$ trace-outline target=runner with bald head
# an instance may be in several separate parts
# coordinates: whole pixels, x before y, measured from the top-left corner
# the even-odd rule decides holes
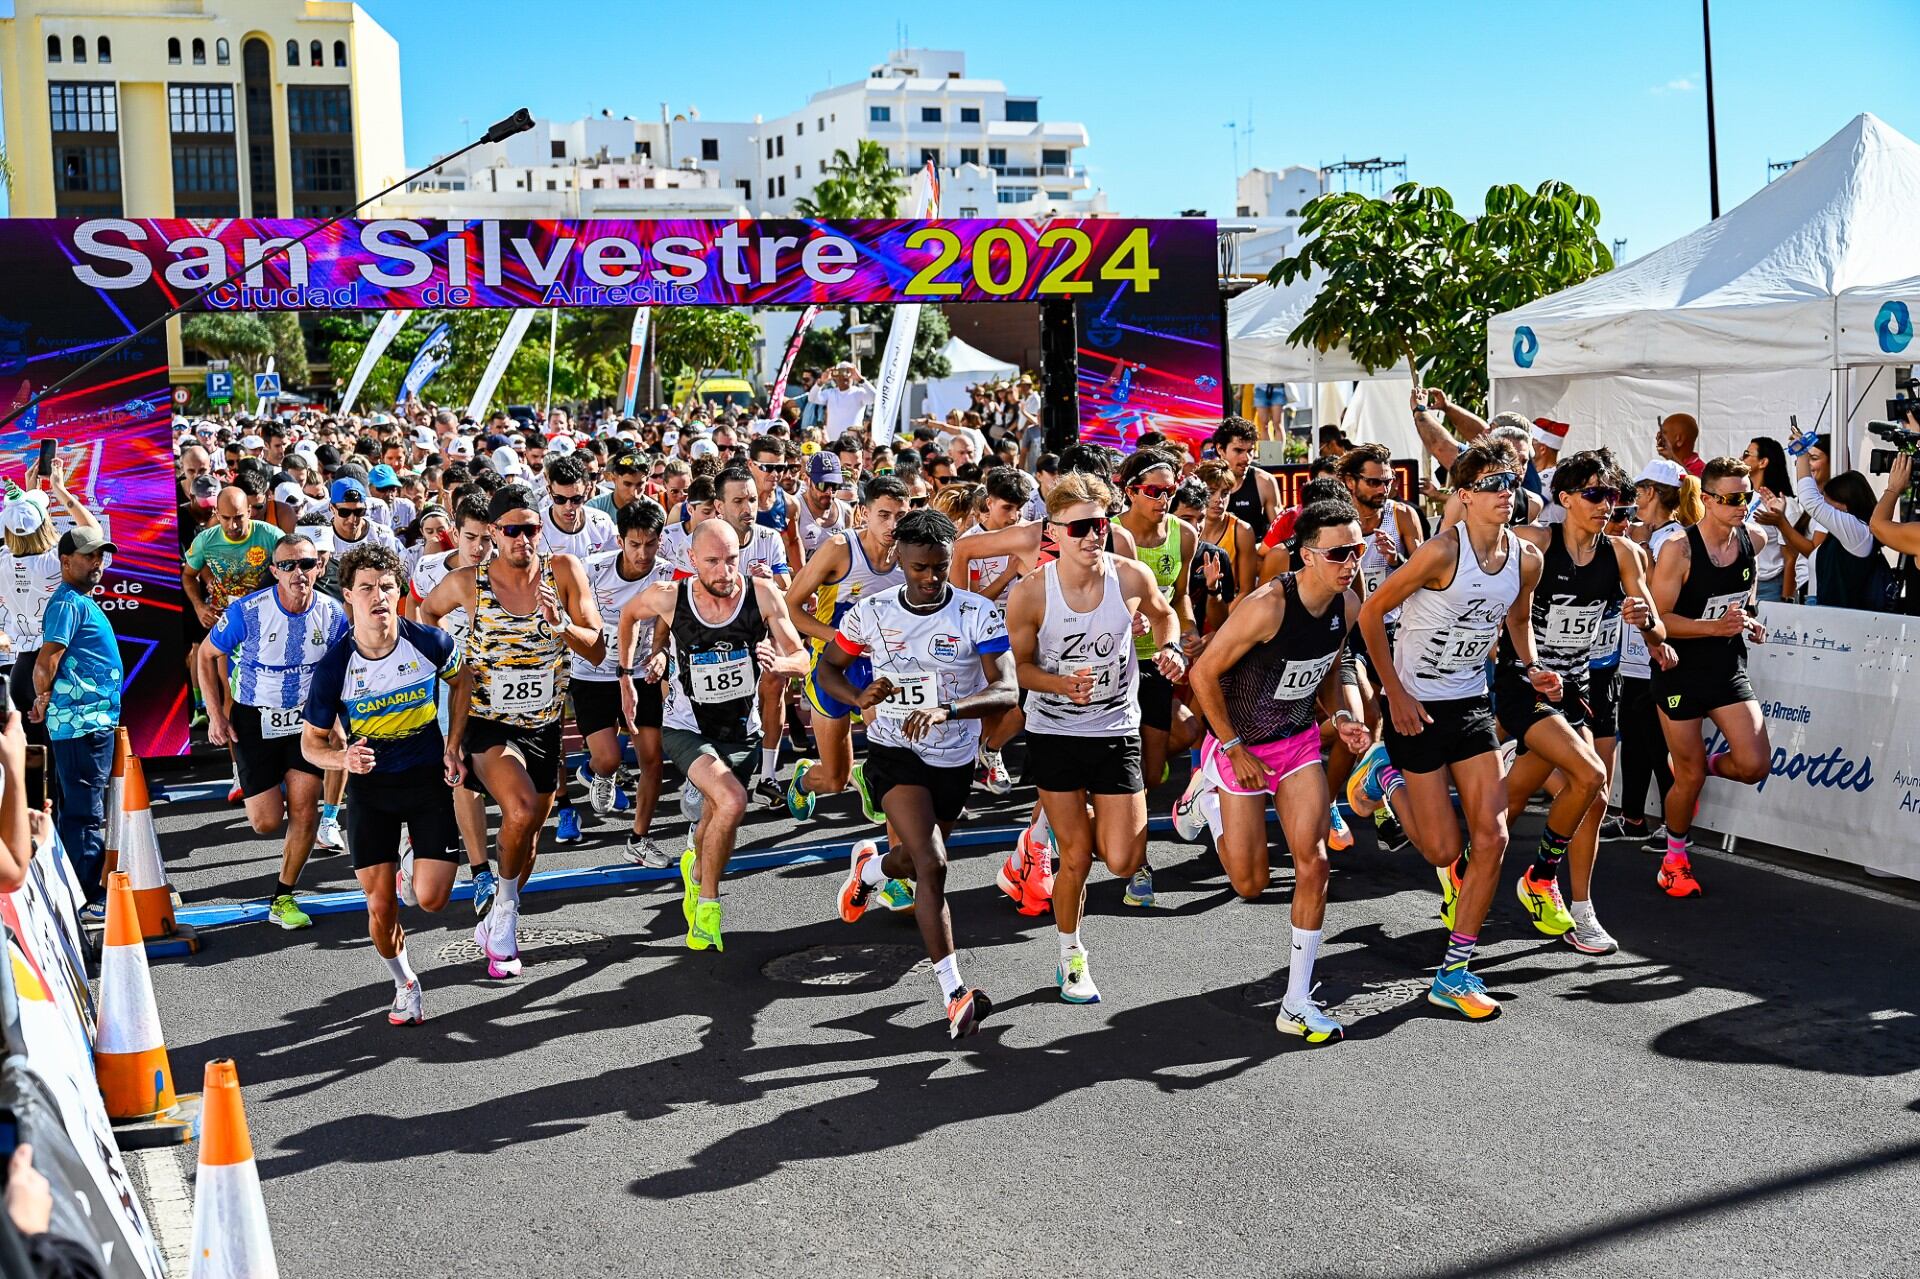
[[[631,723],[637,704],[637,681],[666,681],[661,744],[689,781],[681,801],[690,821],[690,845],[680,859],[689,949],[724,948],[718,886],[748,802],[747,785],[758,761],[761,731],[759,688],[763,676],[794,677],[807,673],[808,660],[776,579],[741,572],[741,541],[733,526],[712,518],[694,527],[688,549],[693,576],[655,585],[629,599],[621,610],[618,643],[623,708]]]

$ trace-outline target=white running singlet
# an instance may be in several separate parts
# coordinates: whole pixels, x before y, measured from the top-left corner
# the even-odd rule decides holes
[[[904,585],[862,598],[842,617],[834,642],[849,653],[870,658],[874,679],[887,678],[897,689],[891,697],[863,714],[869,742],[912,751],[928,764],[940,767],[969,766],[976,758],[982,725],[979,719],[952,719],[932,728],[918,742],[907,739],[902,727],[911,712],[953,703],[988,687],[980,656],[1009,650],[1004,621],[990,602],[974,593],[949,587],[946,602],[928,614],[910,608],[903,602]]]
[[[626,602],[652,585],[673,580],[673,569],[657,558],[650,572],[639,579],[629,580],[623,576],[619,567],[622,551],[612,550],[591,556],[583,566],[599,610],[607,652],[599,665],[587,662],[581,655],[569,649],[572,679],[607,682],[618,678],[618,643],[620,614]],[[639,652],[642,657],[650,650],[652,629],[649,622],[643,629]]]
[[[1035,733],[1084,736],[1122,736],[1139,732],[1138,671],[1131,612],[1127,608],[1110,553],[1101,554],[1103,581],[1100,601],[1089,613],[1077,613],[1069,607],[1059,586],[1057,560],[1040,568],[1046,590],[1045,612],[1037,634],[1036,663],[1049,674],[1069,674],[1086,669],[1094,675],[1092,700],[1081,706],[1060,695],[1029,691],[1025,703],[1028,729]]]
[[[547,554],[568,553],[585,562],[591,556],[618,547],[619,537],[615,521],[604,513],[590,507],[583,507],[584,518],[580,531],[573,533],[564,532],[557,524],[553,507],[549,504],[543,511],[542,546]]]
[[[1645,680],[1652,679],[1652,662],[1645,635],[1635,627],[1625,627],[1622,634],[1619,667],[1621,677]],[[1646,547],[1650,562],[1656,559],[1660,550],[1670,539],[1685,535],[1685,527],[1675,519],[1650,532]]]
[[[1444,589],[1419,589],[1403,603],[1393,657],[1396,670],[1408,693],[1418,700],[1456,700],[1487,694],[1486,662],[1492,653],[1507,614],[1520,592],[1520,543],[1503,527],[1500,543],[1501,566],[1488,574],[1473,551],[1464,521],[1453,526],[1457,537],[1456,564],[1452,580]]]

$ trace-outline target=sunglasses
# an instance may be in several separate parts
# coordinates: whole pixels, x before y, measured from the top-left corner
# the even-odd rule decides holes
[[[550,504],[556,506],[571,506],[584,504],[587,500],[586,495],[550,495]]]
[[[835,492],[843,485],[838,481],[825,481],[823,482],[815,482],[811,485],[815,491],[822,493],[830,493]]]
[[[1375,488],[1389,488],[1395,480],[1391,475],[1387,477],[1358,477],[1357,482]]]
[[[365,507],[358,507],[336,506],[334,510],[337,517],[350,520],[365,517]]]
[[[1725,494],[1705,493],[1701,495],[1705,501],[1717,504],[1724,507],[1744,507],[1750,503],[1752,496],[1751,490],[1742,490],[1737,492]]]
[[[1637,518],[1637,507],[1630,506],[1615,506],[1609,516],[1610,522],[1634,522]]]
[[[765,463],[757,462],[753,464],[759,469],[772,475],[784,475],[797,469],[796,465],[784,463]]]
[[[1589,503],[1606,505],[1611,506],[1616,503],[1620,496],[1620,491],[1616,488],[1608,486],[1592,486],[1578,490],[1579,495]]]
[[[538,523],[515,523],[496,526],[501,537],[509,539],[526,538],[530,540],[538,540],[543,530],[543,525]]]
[[[1083,539],[1091,535],[1103,535],[1108,531],[1109,523],[1108,517],[1098,516],[1066,521],[1049,521],[1065,531],[1068,538],[1074,540]]]
[[[923,496],[909,498],[908,505],[910,509],[919,509],[924,508],[928,505],[929,499]]]
[[[1176,486],[1166,485],[1136,485],[1130,487],[1132,492],[1136,493],[1150,500],[1159,501],[1165,500],[1178,491]]]
[[[1521,485],[1521,477],[1513,471],[1498,471],[1480,477],[1476,480],[1462,486],[1464,491],[1480,493],[1507,493],[1515,490]]]
[[[1354,560],[1363,555],[1366,549],[1366,543],[1360,542],[1329,547],[1303,547],[1304,551],[1313,554],[1333,563],[1344,563]]]
[[[272,566],[276,571],[287,572],[296,571],[305,572],[312,571],[318,568],[320,561],[315,557],[303,557],[284,561],[275,561]]]

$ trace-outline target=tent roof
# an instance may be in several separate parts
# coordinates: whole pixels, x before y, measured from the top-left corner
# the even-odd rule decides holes
[[[1495,318],[1489,325],[1489,372],[1494,378],[1611,373],[1657,376],[1664,373],[1832,367],[1841,356],[1836,326],[1838,294],[1920,274],[1920,237],[1913,234],[1914,209],[1920,208],[1920,146],[1872,115],[1862,114],[1789,171],[1727,214],[1653,253],[1572,288]]]
[[[949,361],[951,368],[950,377],[965,374],[1018,374],[1018,366],[995,358],[974,348],[957,337],[950,337],[941,352]]]
[[[1342,347],[1322,354],[1309,345],[1291,345],[1288,339],[1319,290],[1311,275],[1282,286],[1261,282],[1229,300],[1227,326],[1230,377],[1236,385],[1301,381],[1363,380],[1376,376],[1357,363]],[[1391,377],[1405,370],[1383,369],[1377,376]]]

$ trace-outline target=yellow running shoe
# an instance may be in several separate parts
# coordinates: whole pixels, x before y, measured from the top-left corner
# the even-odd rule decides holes
[[[1550,937],[1560,937],[1574,928],[1574,921],[1564,904],[1556,878],[1542,883],[1534,881],[1530,866],[1516,882],[1516,894],[1538,931]]]
[[[683,913],[689,926],[693,924],[699,886],[696,871],[697,856],[694,849],[689,848],[682,854],[679,864],[683,887]]]
[[[695,906],[693,918],[687,936],[686,943],[689,949],[700,951],[709,947],[724,952],[724,943],[722,934],[723,908],[721,902],[717,901],[698,901]]]
[[[1440,918],[1444,926],[1450,930],[1454,927],[1455,909],[1463,880],[1460,868],[1465,864],[1465,854],[1462,858],[1447,866],[1434,868],[1441,886],[1442,898]]]

